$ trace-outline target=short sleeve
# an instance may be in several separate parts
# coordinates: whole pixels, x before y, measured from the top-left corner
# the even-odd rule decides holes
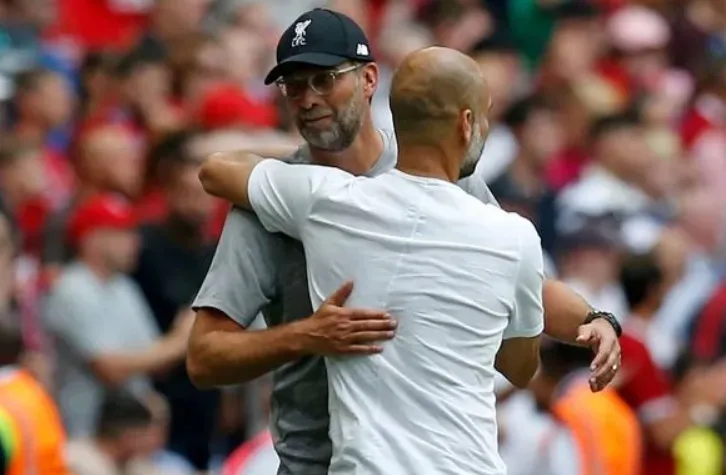
[[[544,330],[544,315],[542,295],[542,287],[544,278],[543,265],[543,255],[538,234],[531,222],[517,216],[517,225],[512,231],[518,235],[520,244],[520,261],[515,283],[514,304],[509,323],[504,332],[503,339],[520,338],[529,338],[537,336]]]
[[[248,211],[233,207],[228,213],[212,263],[192,306],[195,311],[201,308],[213,308],[225,314],[243,327],[248,327],[255,319],[262,308],[273,300],[276,292],[278,260],[283,254],[281,248],[284,244],[282,236],[268,233],[254,214]]]
[[[248,186],[248,193],[251,206],[266,229],[271,232],[280,232],[297,239],[301,239],[301,230],[312,206],[316,191],[324,184],[339,180],[346,176],[353,176],[335,168],[310,165],[293,165],[275,160],[264,160],[255,167],[250,176]]]

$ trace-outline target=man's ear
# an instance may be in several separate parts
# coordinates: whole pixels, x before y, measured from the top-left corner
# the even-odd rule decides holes
[[[362,69],[362,77],[363,81],[364,95],[366,99],[371,99],[375,93],[377,89],[379,80],[379,69],[377,63],[367,63]]]
[[[470,144],[473,137],[475,123],[474,118],[474,112],[470,109],[466,109],[460,112],[460,118],[459,123],[461,136],[465,144]]]

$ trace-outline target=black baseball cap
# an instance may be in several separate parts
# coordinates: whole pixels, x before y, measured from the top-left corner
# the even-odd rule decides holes
[[[307,12],[296,19],[291,26],[286,29],[279,40],[276,53],[277,59],[277,64],[265,78],[265,84],[270,84],[296,67],[307,65],[323,67],[333,67],[349,60],[368,62],[374,61],[368,39],[363,31],[357,23],[347,16],[337,12],[322,8],[318,8]]]

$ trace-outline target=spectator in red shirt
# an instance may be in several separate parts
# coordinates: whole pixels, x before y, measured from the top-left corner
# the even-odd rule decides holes
[[[120,125],[132,133],[142,151],[146,148],[149,142],[166,133],[179,127],[183,117],[181,110],[172,103],[172,80],[171,71],[165,61],[168,56],[160,45],[149,44],[135,49],[127,53],[116,62],[110,87],[100,99],[92,111],[84,117],[84,121],[80,124],[78,135],[82,135],[86,129],[109,124]],[[85,82],[88,89],[93,85],[89,82]]]
[[[98,114],[107,104],[114,93],[115,80],[114,73],[121,57],[115,53],[105,52],[96,52],[86,56],[80,68],[80,114],[81,118],[92,117]]]
[[[69,85],[64,77],[52,71],[43,69],[35,69],[20,74],[16,78],[16,105],[18,116],[14,131],[15,136],[23,140],[35,142],[42,146],[42,162],[48,176],[48,181],[45,193],[53,204],[61,204],[68,198],[72,182],[72,174],[66,158],[47,146],[47,140],[51,131],[68,123],[72,116],[74,104],[74,99]]]
[[[50,211],[50,204],[44,193],[48,184],[48,177],[43,165],[42,149],[33,142],[15,140],[10,137],[0,137],[0,182],[1,198],[5,209],[8,213],[17,223],[22,239],[21,247],[23,251],[34,255],[39,250],[42,227]]]
[[[200,125],[207,130],[222,129],[241,129],[274,128],[278,123],[276,107],[253,100],[242,88],[234,84],[220,84],[210,89],[203,97],[199,111]]]
[[[57,273],[59,265],[69,261],[73,256],[72,247],[67,239],[67,222],[71,214],[79,204],[84,202],[90,197],[101,192],[109,192],[120,193],[129,198],[136,198],[140,191],[141,181],[142,161],[140,151],[128,130],[118,125],[101,125],[84,131],[78,139],[75,164],[75,168],[78,179],[78,186],[72,200],[51,217],[45,230],[43,257],[50,279]]]
[[[686,146],[690,149],[694,149],[703,137],[714,131],[726,133],[726,57],[713,57],[710,62],[708,67],[704,69],[701,80],[701,93],[693,100],[693,105],[684,118],[681,128],[681,135]]]
[[[637,326],[626,324],[623,335],[620,340],[623,364],[618,389],[621,396],[636,412],[645,430],[644,464],[643,475],[673,475],[675,471],[675,463],[671,451],[674,443],[680,434],[692,425],[690,414],[673,395],[667,376],[654,362]],[[661,305],[664,293],[662,274],[654,258],[650,255],[627,258],[622,267],[620,280],[632,313],[639,315],[653,315]]]
[[[88,51],[110,48],[121,48],[129,46],[137,39],[142,29],[147,22],[147,16],[153,5],[153,1],[149,0],[59,0],[60,19],[58,28],[61,35],[70,37],[81,46],[83,50]]]

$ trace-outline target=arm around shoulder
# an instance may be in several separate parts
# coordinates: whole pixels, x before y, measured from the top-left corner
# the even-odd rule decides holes
[[[539,237],[531,223],[522,219],[522,225],[516,230],[520,240],[520,260],[515,285],[513,310],[509,323],[504,333],[502,344],[496,358],[495,367],[516,387],[526,387],[538,369],[540,336],[544,326],[543,316],[542,289],[544,277],[543,270],[543,260]]]
[[[263,160],[260,156],[245,152],[219,152],[210,155],[205,159],[199,171],[199,178],[206,192],[212,195],[229,201],[236,205],[249,208],[248,187],[249,177],[256,164]]]

